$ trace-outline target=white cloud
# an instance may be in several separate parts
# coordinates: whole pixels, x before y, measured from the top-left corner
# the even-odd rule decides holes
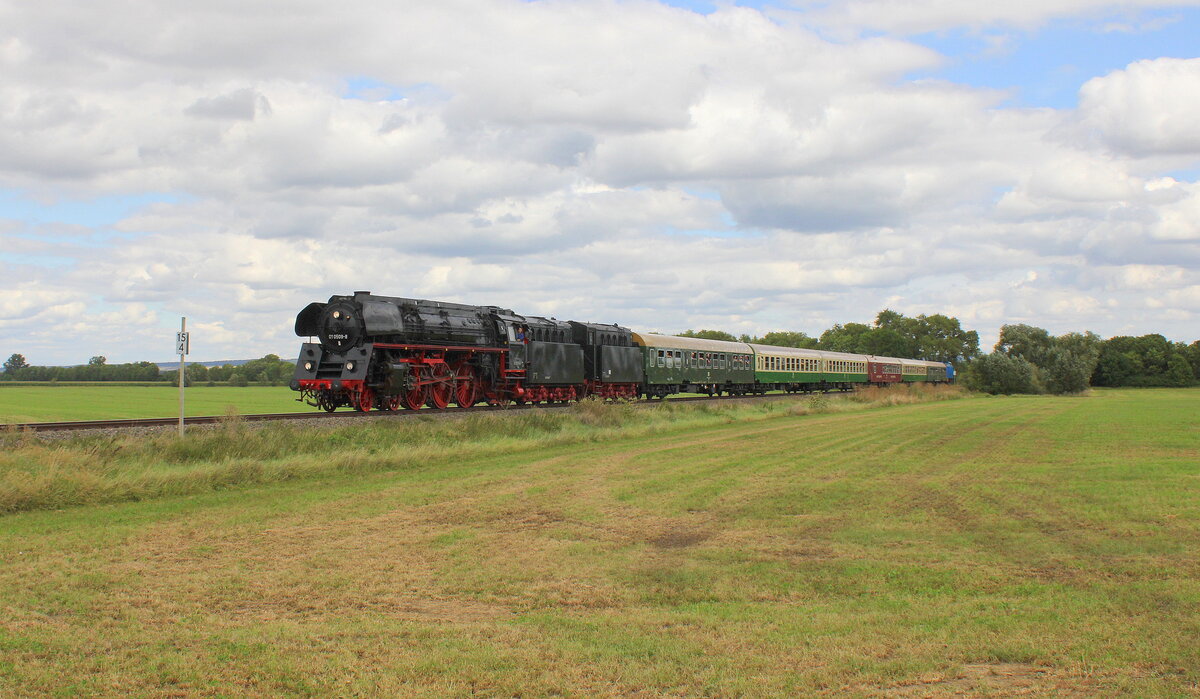
[[[205,359],[291,352],[293,315],[309,301],[357,289],[509,306],[519,311],[599,320],[670,331],[708,325],[749,333],[790,327],[816,334],[833,322],[868,321],[885,305],[907,313],[947,312],[983,325],[1023,321],[1069,329],[1121,330],[1136,313],[1148,329],[1194,328],[1200,194],[1177,170],[1195,162],[1196,61],[1149,60],[1086,83],[1078,111],[1009,108],[1003,93],[905,76],[939,65],[946,57],[896,37],[857,38],[857,29],[1038,24],[1051,17],[1090,15],[1110,6],[1083,0],[1006,4],[845,2],[803,15],[727,7],[705,16],[643,0],[554,2],[322,3],[195,4],[169,0],[140,9],[135,23],[110,1],[64,6],[0,1],[0,189],[45,202],[165,192],[114,225],[53,225],[15,219],[0,231],[0,342],[38,361],[80,361],[101,352],[114,361],[167,357],[178,315],[188,315]],[[857,28],[834,42],[809,26]]]
[[[1122,70],[1089,80],[1080,90],[1079,122],[1090,136],[1117,152],[1135,157],[1170,155],[1187,155],[1200,160],[1200,130],[1196,125],[1196,116],[1200,111],[1200,59],[1159,58],[1139,61]]]

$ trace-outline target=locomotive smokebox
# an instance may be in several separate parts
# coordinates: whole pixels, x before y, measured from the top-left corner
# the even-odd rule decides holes
[[[335,302],[327,305],[321,316],[318,336],[323,346],[340,351],[356,346],[361,343],[364,333],[364,325],[359,305],[351,302]]]

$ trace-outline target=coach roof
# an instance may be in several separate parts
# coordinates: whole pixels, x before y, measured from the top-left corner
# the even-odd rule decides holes
[[[673,336],[634,332],[633,336],[634,342],[642,346],[697,351],[753,354],[751,347],[746,343]]]

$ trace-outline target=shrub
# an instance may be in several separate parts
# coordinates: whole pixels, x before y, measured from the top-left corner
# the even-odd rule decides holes
[[[962,381],[971,390],[994,394],[1040,393],[1037,371],[1033,364],[1021,357],[1013,357],[1001,352],[994,352],[971,361],[964,369]]]

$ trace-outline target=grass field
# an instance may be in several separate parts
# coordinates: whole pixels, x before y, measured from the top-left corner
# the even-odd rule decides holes
[[[47,383],[40,385],[0,386],[0,424],[47,421],[164,417],[178,416],[179,412],[178,387],[165,384],[133,386],[97,383],[90,385],[73,384],[60,386]],[[295,400],[297,394],[285,386],[254,386],[240,387],[218,386],[194,386],[185,389],[185,414],[191,416],[223,415],[232,404],[240,414],[263,413],[308,412],[318,410]]]
[[[1087,397],[978,398],[909,403],[879,394],[863,402],[800,399],[790,404],[660,406],[650,410],[584,405],[568,411],[408,421],[303,433],[281,426],[253,432],[234,424],[185,439],[94,438],[47,444],[8,434],[0,460],[0,494],[13,512],[0,518],[0,695],[770,696],[1014,696],[1196,696],[1200,689],[1200,390],[1098,391]]]

